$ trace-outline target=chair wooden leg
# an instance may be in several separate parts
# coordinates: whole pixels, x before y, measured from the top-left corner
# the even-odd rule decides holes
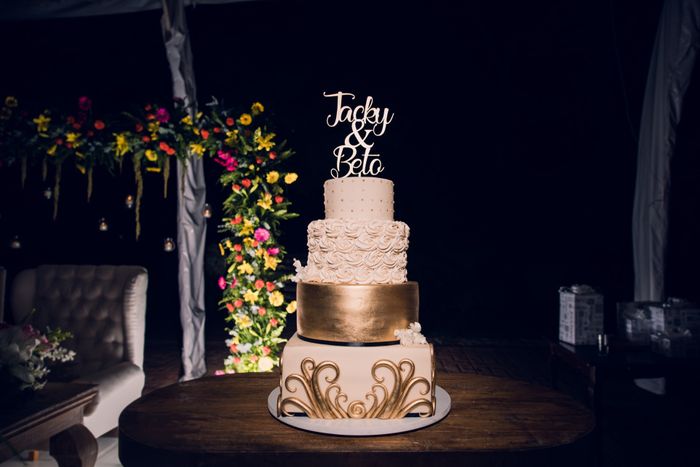
[[[50,443],[50,455],[55,458],[60,467],[94,467],[97,458],[98,448],[96,439],[88,429],[82,424],[76,424],[51,438]]]

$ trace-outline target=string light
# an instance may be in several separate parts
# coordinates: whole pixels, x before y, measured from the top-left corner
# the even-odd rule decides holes
[[[128,209],[129,209],[133,208],[134,204],[134,199],[133,195],[130,194],[126,196],[125,200],[125,204]]]
[[[171,237],[167,237],[164,241],[163,250],[166,252],[171,252],[175,250],[175,243]]]
[[[109,230],[109,226],[106,219],[104,217],[99,220],[99,222],[98,227],[99,231],[105,232]]]
[[[16,250],[21,249],[21,242],[19,238],[19,236],[15,235],[17,236],[14,236],[9,245],[11,249],[15,249]]]
[[[212,211],[211,207],[209,203],[205,203],[202,212],[202,214],[204,218],[211,218],[212,216]]]
[[[51,188],[47,187],[43,192],[43,195],[45,199],[50,200],[52,196],[53,193]]]

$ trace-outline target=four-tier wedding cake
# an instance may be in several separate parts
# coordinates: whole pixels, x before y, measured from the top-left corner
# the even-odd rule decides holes
[[[435,412],[435,365],[433,348],[420,333],[418,284],[407,280],[406,268],[409,228],[405,223],[394,220],[393,181],[365,176],[329,179],[324,185],[325,219],[311,222],[308,228],[308,259],[306,267],[297,262],[297,332],[285,346],[281,361],[280,393],[277,402],[277,416],[305,415],[309,417],[330,419],[353,418],[395,419],[413,415],[432,416]]]

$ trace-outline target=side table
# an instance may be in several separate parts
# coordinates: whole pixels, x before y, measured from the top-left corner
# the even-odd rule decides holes
[[[97,396],[97,385],[70,383],[48,383],[44,388],[17,404],[4,407],[0,413],[0,435],[3,440],[0,444],[0,461],[7,460],[14,455],[13,449],[18,452],[28,449],[35,448],[37,444],[49,440],[51,456],[55,458],[60,467],[93,467],[97,457],[97,441],[89,430],[82,424],[84,408]]]

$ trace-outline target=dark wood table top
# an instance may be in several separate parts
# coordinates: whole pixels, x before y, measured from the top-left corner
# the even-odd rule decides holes
[[[144,465],[283,465],[287,467],[297,465],[359,465],[463,465],[454,463],[468,461],[473,465],[559,465],[563,458],[570,465],[591,465],[591,434],[595,426],[594,416],[588,409],[568,396],[547,388],[509,379],[467,374],[438,374],[438,382],[452,397],[452,409],[447,418],[432,426],[409,433],[372,437],[345,437],[316,434],[296,429],[279,422],[267,411],[267,396],[279,384],[279,374],[243,374],[204,378],[159,389],[134,402],[123,411],[119,425],[120,458],[125,467]]]
[[[23,397],[10,405],[5,400],[0,411],[0,435],[6,442],[0,443],[0,459],[10,458],[14,454],[7,443],[11,443],[16,451],[37,447],[31,443],[41,443],[76,424],[81,424],[83,413],[83,408],[97,396],[97,385],[72,383],[48,383],[44,388],[36,392],[29,397]]]

